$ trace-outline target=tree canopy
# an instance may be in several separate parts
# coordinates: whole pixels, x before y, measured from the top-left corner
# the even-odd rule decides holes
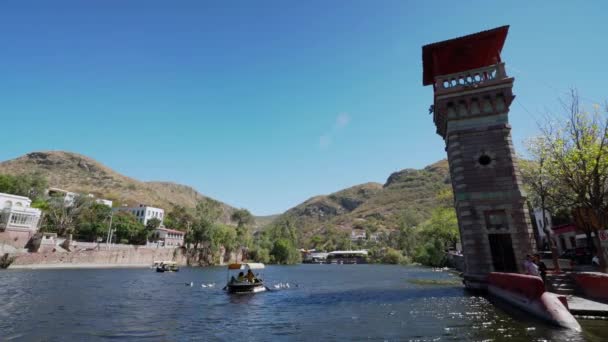
[[[0,192],[5,193],[28,197],[34,201],[35,201],[43,197],[48,186],[48,183],[45,177],[40,174],[34,173],[27,173],[18,175],[0,174]]]
[[[578,94],[574,89],[562,104],[564,115],[553,115],[545,122],[541,124],[541,135],[530,144],[531,155],[538,166],[527,171],[524,169],[523,176],[532,179],[531,187],[535,197],[569,207],[572,211],[581,227],[587,230],[589,240],[592,232],[608,226],[608,104],[603,108],[595,104],[590,112],[581,105]],[[602,268],[607,269],[606,259],[608,258],[603,251],[596,232],[594,249],[598,251]],[[583,219],[592,215],[594,220]]]

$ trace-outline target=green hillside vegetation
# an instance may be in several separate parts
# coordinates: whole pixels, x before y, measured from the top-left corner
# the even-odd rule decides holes
[[[279,214],[274,214],[276,215],[255,216],[254,215],[254,220],[253,229],[256,231],[260,230],[265,227],[267,226],[274,221],[281,215]]]
[[[294,250],[297,247],[327,251],[364,248],[370,251],[370,261],[386,263],[406,263],[415,262],[432,266],[443,266],[445,262],[445,251],[454,247],[459,238],[456,215],[453,205],[453,199],[447,161],[443,160],[419,170],[407,169],[391,174],[384,185],[377,183],[368,183],[351,187],[328,195],[314,197],[280,215],[254,237],[254,256],[261,255],[261,261],[273,251],[277,254],[277,250],[271,241],[284,240],[283,244]],[[366,232],[367,240],[352,241],[350,235],[351,229],[360,229]],[[287,263],[294,262],[298,257],[284,252]],[[375,241],[369,238],[372,234],[376,237]]]

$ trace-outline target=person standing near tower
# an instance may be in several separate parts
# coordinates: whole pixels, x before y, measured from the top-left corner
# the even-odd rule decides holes
[[[538,266],[534,263],[531,255],[527,254],[523,265],[525,271],[527,275],[539,276],[539,271]]]
[[[534,262],[537,267],[541,278],[542,278],[544,284],[545,282],[546,284],[547,267],[545,263],[541,260],[540,255],[541,254],[535,254],[534,257]]]

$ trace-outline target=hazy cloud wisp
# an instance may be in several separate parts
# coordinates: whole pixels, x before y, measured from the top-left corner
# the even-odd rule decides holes
[[[324,134],[319,137],[319,147],[324,149],[330,146],[333,140],[334,135],[339,131],[345,128],[350,123],[351,119],[348,113],[340,113],[336,118],[334,123],[330,131]]]

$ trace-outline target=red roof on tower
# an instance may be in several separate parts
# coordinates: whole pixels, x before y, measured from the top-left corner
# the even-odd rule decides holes
[[[434,83],[434,78],[439,75],[443,75],[455,73],[466,70],[475,69],[501,62],[500,54],[508,32],[509,27],[508,25],[453,39],[426,45],[422,47],[423,69],[423,85],[429,85]]]

